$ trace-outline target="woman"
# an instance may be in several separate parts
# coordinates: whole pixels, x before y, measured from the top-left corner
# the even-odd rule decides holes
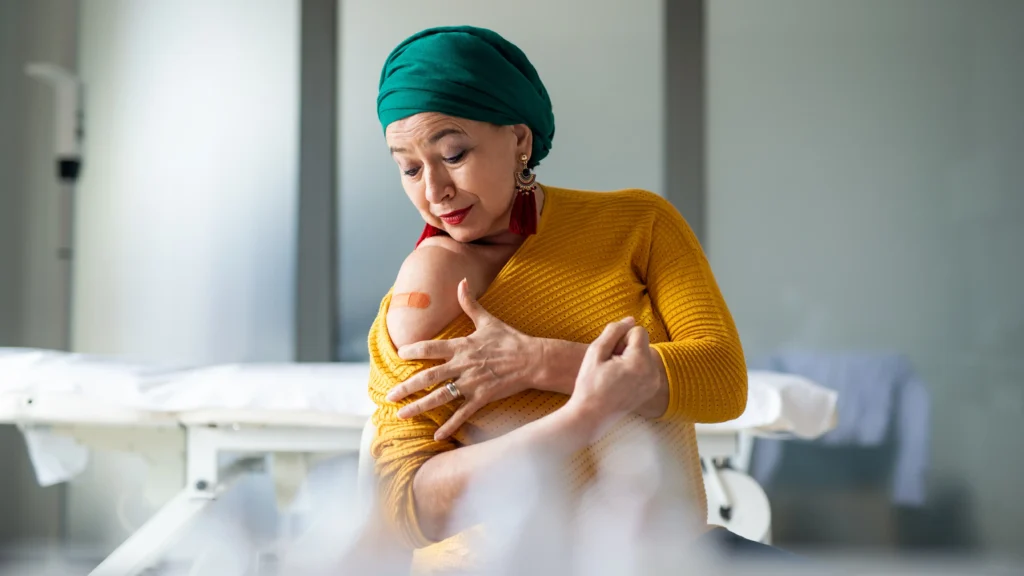
[[[378,408],[373,419],[379,431],[373,449],[384,511],[394,530],[413,548],[432,547],[467,527],[451,525],[451,510],[472,475],[516,448],[557,445],[577,455],[565,470],[577,488],[587,485],[601,452],[600,427],[614,421],[619,430],[648,424],[667,449],[686,466],[690,499],[703,525],[707,512],[693,423],[725,421],[740,416],[746,403],[746,368],[738,334],[699,243],[681,215],[660,196],[641,190],[594,193],[538,185],[532,172],[550,151],[555,128],[550,99],[533,66],[520,50],[492,31],[469,26],[427,29],[403,41],[389,56],[380,78],[378,114],[406,194],[427,223],[419,242],[402,266],[393,287],[383,299],[368,340],[372,364],[370,393]],[[589,367],[583,366],[589,345],[607,330],[613,351],[590,353]],[[628,369],[608,358],[631,349]],[[601,370],[615,375],[595,378]]]

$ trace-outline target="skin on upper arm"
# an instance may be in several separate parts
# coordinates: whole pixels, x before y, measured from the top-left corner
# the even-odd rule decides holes
[[[386,317],[388,331],[395,348],[433,338],[462,313],[457,296],[457,286],[462,279],[468,277],[472,280],[470,261],[467,254],[447,246],[442,242],[424,243],[408,257],[403,264],[393,287],[392,298]]]

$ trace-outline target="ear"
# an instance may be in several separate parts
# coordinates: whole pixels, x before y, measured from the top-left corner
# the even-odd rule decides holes
[[[526,124],[517,124],[512,126],[512,130],[516,137],[516,152],[517,156],[523,154],[532,155],[532,130]]]

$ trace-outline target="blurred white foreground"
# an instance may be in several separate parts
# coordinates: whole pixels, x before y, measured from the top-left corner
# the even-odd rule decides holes
[[[620,438],[597,465],[598,478],[582,495],[570,496],[558,460],[548,453],[511,453],[502,465],[477,477],[452,515],[459,526],[478,526],[469,531],[475,552],[463,574],[554,576],[630,576],[734,574],[1021,574],[1021,566],[923,559],[910,564],[883,558],[810,558],[804,563],[782,566],[724,563],[720,550],[691,545],[701,524],[683,496],[685,477],[645,430]],[[310,475],[298,498],[286,512],[274,518],[274,489],[258,475],[249,476],[239,490],[232,491],[211,506],[158,567],[146,574],[193,576],[238,576],[261,575],[317,576],[337,575],[386,576],[410,574],[410,554],[382,535],[381,525],[368,502],[358,501],[355,464],[351,458],[322,462]],[[14,554],[0,555],[0,575],[66,576],[87,574],[91,566],[68,559],[68,554]]]

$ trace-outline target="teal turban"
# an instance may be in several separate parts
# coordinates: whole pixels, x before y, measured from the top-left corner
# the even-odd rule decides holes
[[[534,167],[550,152],[555,129],[551,101],[535,69],[521,50],[492,30],[468,26],[430,28],[405,39],[390,53],[381,73],[377,103],[378,116],[384,130],[392,122],[423,112],[433,112],[500,125],[527,124],[533,133],[533,147],[529,165]]]

